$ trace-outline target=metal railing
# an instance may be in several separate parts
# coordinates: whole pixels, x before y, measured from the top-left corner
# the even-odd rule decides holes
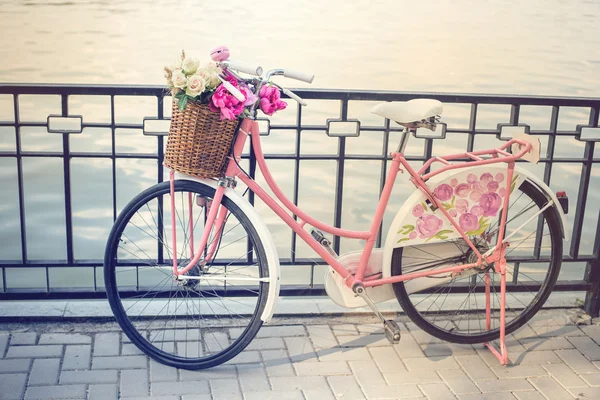
[[[17,257],[7,258],[0,253],[0,299],[77,298],[104,297],[103,287],[97,276],[102,266],[102,259],[80,259],[74,252],[72,165],[74,160],[109,160],[111,173],[112,219],[116,219],[119,209],[117,198],[120,188],[117,182],[117,164],[122,160],[156,160],[156,183],[166,179],[162,163],[167,128],[152,128],[152,124],[163,122],[168,126],[169,94],[160,86],[0,84],[0,164],[5,171],[0,177],[3,188],[16,184],[16,211],[19,223],[3,227],[4,235],[19,238]],[[417,135],[423,151],[407,151],[406,159],[419,164],[429,159],[440,144],[456,145],[459,141],[468,152],[486,141],[506,140],[512,127],[519,126],[542,139],[542,157],[537,171],[553,189],[567,191],[573,207],[569,215],[571,240],[563,257],[563,269],[583,267],[581,279],[560,279],[555,290],[586,292],[585,309],[596,316],[600,307],[600,223],[599,201],[592,187],[600,157],[595,151],[595,142],[600,140],[599,116],[600,98],[586,98],[363,91],[297,89],[296,93],[308,100],[318,100],[308,121],[309,108],[297,107],[295,121],[287,120],[262,123],[265,136],[275,132],[290,136],[294,149],[287,153],[266,151],[266,160],[285,160],[293,165],[291,197],[298,205],[302,180],[301,165],[310,160],[335,164],[332,213],[334,226],[341,228],[344,214],[342,207],[348,162],[374,162],[380,164],[378,188],[383,188],[393,137],[400,129],[391,125],[389,120],[374,121],[359,111],[375,101],[404,101],[416,98],[435,98],[463,117],[453,117],[451,110],[445,110],[443,117],[446,123],[440,133],[429,135]],[[28,177],[24,170],[24,160],[57,159],[61,162],[65,258],[61,259],[29,257],[26,201],[31,195],[24,190]],[[309,279],[301,284],[282,285],[282,295],[322,295],[323,287],[315,277],[317,261],[297,255],[297,236],[292,232],[289,250],[281,258],[283,268],[302,265],[307,267]],[[72,150],[70,137],[95,128],[110,131],[110,151]],[[51,271],[57,268],[91,269],[92,281],[85,289],[52,285]],[[150,99],[153,116],[129,120],[116,118],[122,96],[132,99]],[[73,111],[72,97],[106,99],[106,112],[99,122]],[[59,135],[59,147],[49,151],[23,146],[23,129],[42,129],[46,135]],[[142,131],[136,139],[157,150],[149,152],[120,151],[116,144],[122,129]],[[335,152],[306,152],[302,135],[322,134],[335,144]],[[367,154],[349,150],[349,143],[362,135],[377,137],[378,152]],[[25,284],[13,285],[15,271],[43,271],[45,283],[29,287]],[[559,167],[570,172],[573,181],[556,183],[552,179],[554,170]],[[52,97],[56,110],[45,114],[34,103],[43,104]],[[256,159],[246,153],[248,171],[252,176],[256,171]],[[21,110],[25,105],[29,114],[41,112],[44,119],[27,120]],[[337,236],[333,241],[334,251],[339,252],[343,244]],[[34,189],[36,197],[45,194]],[[250,192],[249,199],[254,204],[254,196]],[[381,232],[376,245],[381,245]]]

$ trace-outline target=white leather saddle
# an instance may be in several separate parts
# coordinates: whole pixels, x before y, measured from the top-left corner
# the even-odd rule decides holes
[[[433,117],[441,115],[444,107],[440,101],[432,99],[414,99],[406,102],[388,102],[378,104],[372,108],[371,112],[375,114],[391,120],[405,126],[412,127],[424,120],[428,120]]]

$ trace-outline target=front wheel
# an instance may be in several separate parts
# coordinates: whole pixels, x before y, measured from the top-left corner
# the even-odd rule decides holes
[[[227,361],[239,353],[248,345],[262,325],[261,316],[266,304],[269,286],[269,276],[266,254],[261,239],[248,218],[236,204],[224,195],[220,208],[228,212],[221,234],[210,233],[207,248],[215,243],[216,253],[209,262],[202,260],[188,272],[183,280],[175,279],[172,269],[173,251],[176,247],[179,268],[189,265],[193,247],[198,243],[205,228],[205,221],[216,189],[201,183],[179,179],[175,183],[175,226],[171,226],[171,199],[169,182],[160,183],[139,194],[121,212],[114,225],[107,242],[104,263],[104,277],[109,302],[116,319],[129,339],[146,354],[157,361],[171,366],[186,369],[200,369],[212,367]],[[172,229],[176,230],[176,246],[172,246]]]
[[[534,216],[551,201],[534,184],[526,180],[510,194],[505,237],[516,231],[506,252],[507,265],[506,270],[507,291],[506,296],[506,334],[511,333],[523,325],[538,312],[550,294],[559,274],[562,257],[562,237],[560,217],[556,209],[557,205],[552,205],[537,217]],[[417,326],[435,337],[451,342],[467,344],[488,342],[499,338],[500,282],[500,276],[493,265],[488,270],[452,278],[436,276],[415,279],[411,281],[394,283],[393,287],[397,298],[404,311]],[[422,262],[426,269],[449,262],[439,257],[429,244],[418,246],[408,246],[395,249],[392,258],[392,275],[402,275],[404,265],[410,264],[413,270]],[[497,242],[498,222],[490,224],[486,231],[477,236],[469,237],[483,254],[488,246]],[[460,257],[454,257],[452,261],[461,264],[474,262],[465,241],[461,238],[445,241],[454,245]],[[444,283],[430,285],[426,282],[420,286],[430,289],[418,291],[406,290],[419,279],[432,280],[437,279]],[[486,323],[486,300],[485,289],[488,276],[490,283],[490,304],[491,314],[489,329]],[[403,252],[413,255],[414,260],[402,256]]]

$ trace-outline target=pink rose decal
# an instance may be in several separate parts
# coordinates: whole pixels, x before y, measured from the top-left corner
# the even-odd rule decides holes
[[[480,178],[480,179],[484,185],[487,185],[487,183],[495,179],[493,177],[491,174],[492,173],[483,173]]]
[[[483,215],[484,211],[482,207],[478,205],[474,205],[471,209],[470,213],[479,217]]]
[[[492,216],[496,215],[501,206],[502,202],[502,198],[496,193],[492,192],[493,193],[487,193],[482,195],[480,199],[479,204],[483,210],[483,216]]]
[[[504,181],[504,175],[501,173],[497,173],[495,177],[495,180],[500,183],[503,181]]]
[[[470,185],[466,183],[462,183],[458,185],[457,185],[455,189],[455,192],[457,196],[462,197],[466,197],[469,191],[470,187]]]
[[[498,190],[499,186],[498,182],[496,181],[490,181],[487,186],[488,193],[489,192],[495,192]]]
[[[465,213],[459,217],[459,225],[463,230],[467,231],[471,231],[479,228],[478,217],[473,214],[469,213]]]
[[[478,190],[474,190],[470,193],[469,197],[471,201],[477,202],[479,201],[483,193],[482,191]]]
[[[417,237],[417,233],[416,231],[412,231],[411,233],[410,231],[409,238],[410,240],[411,238],[411,240],[416,238]]]
[[[461,214],[467,213],[469,205],[467,200],[463,199],[457,199],[455,203],[455,209]]]
[[[450,184],[452,187],[456,187],[458,184],[458,180],[455,178],[453,178],[450,183]]]
[[[478,180],[476,175],[471,173],[467,177],[467,182],[471,184],[475,183]]]
[[[483,193],[484,187],[481,183],[482,182],[475,182],[471,184],[471,189],[474,190],[482,191]]]
[[[504,197],[506,193],[506,189],[503,187],[501,188],[500,188],[498,192],[501,197]]]
[[[459,214],[457,212],[456,209],[450,209],[449,212],[450,216],[455,217]]]
[[[273,115],[276,111],[285,109],[287,107],[287,103],[281,100],[280,99],[280,92],[278,88],[273,86],[263,86],[259,92],[260,102],[260,107],[264,114],[269,115]]]
[[[419,217],[424,214],[424,209],[422,205],[421,204],[417,204],[413,209],[412,212],[413,216],[418,217]]]
[[[435,188],[433,195],[434,194],[440,201],[446,201],[451,199],[453,193],[453,189],[450,185],[446,184],[442,184]]]
[[[442,229],[443,221],[437,217],[433,215],[422,215],[416,222],[416,229],[419,234],[419,238],[428,238],[433,236]]]

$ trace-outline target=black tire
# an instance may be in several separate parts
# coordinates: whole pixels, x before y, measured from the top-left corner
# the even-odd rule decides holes
[[[238,206],[225,196],[220,204],[229,211],[225,226],[217,244],[217,254],[207,266],[196,265],[188,274],[200,279],[181,282],[173,280],[172,268],[170,214],[170,182],[162,182],[139,194],[122,210],[109,235],[104,258],[104,277],[108,299],[115,318],[129,339],[143,352],[156,361],[174,367],[193,370],[208,368],[224,363],[240,353],[252,340],[262,325],[261,315],[267,302],[269,283],[256,278],[269,278],[266,254],[261,240],[251,222]],[[187,234],[195,231],[194,243],[198,243],[205,219],[207,206],[214,195],[215,189],[202,183],[178,179],[175,184],[177,242],[180,266],[185,265],[190,239]],[[228,257],[234,249],[242,252],[241,258]],[[239,277],[252,277],[249,284],[247,280]],[[135,272],[135,279],[128,276]]]
[[[447,284],[436,286],[420,293],[408,293],[404,282],[393,283],[393,287],[397,298],[404,311],[413,322],[424,331],[440,339],[450,342],[469,344],[488,342],[500,338],[499,321],[495,321],[498,308],[493,296],[499,296],[499,275],[492,270],[489,274],[492,281],[492,307],[495,311],[492,315],[492,323],[488,331],[483,323],[485,314],[485,299],[481,305],[481,294],[484,290],[484,274],[480,273],[464,278],[453,278]],[[554,204],[522,229],[527,229],[531,223],[533,232],[520,242],[512,240],[507,256],[508,263],[518,257],[510,256],[510,252],[516,250],[522,243],[533,242],[531,252],[535,251],[535,234],[542,225],[542,240],[546,240],[550,245],[550,249],[540,248],[543,257],[549,257],[547,271],[543,273],[544,263],[535,264],[539,272],[531,267],[534,272],[520,272],[517,263],[511,265],[513,269],[507,268],[507,290],[506,333],[509,334],[522,326],[536,314],[547,300],[558,277],[561,265],[563,245],[560,216]],[[531,210],[526,207],[533,207],[533,214],[549,202],[544,193],[529,181],[525,181],[510,195],[511,204],[507,221],[507,234],[511,232],[508,223],[521,217],[525,220]],[[394,249],[391,269],[392,275],[402,275],[402,255],[405,248]],[[523,195],[531,199],[530,205],[523,208],[525,214],[520,214],[516,209],[512,211],[513,205],[519,202]],[[462,305],[466,303],[470,307],[475,300],[475,309],[461,310]],[[531,283],[539,283],[539,290],[529,289]],[[467,297],[460,304],[461,297],[468,288]],[[530,277],[544,274],[544,278],[537,280]],[[524,246],[518,252],[527,251],[528,246]],[[524,282],[519,282],[519,276],[525,276]],[[514,294],[510,292],[511,287],[516,290]],[[521,223],[515,223],[514,227],[519,227]],[[438,303],[434,306],[434,302],[439,299]],[[459,288],[462,284],[462,294]],[[514,248],[513,242],[518,243]],[[511,221],[511,212],[514,217]]]

